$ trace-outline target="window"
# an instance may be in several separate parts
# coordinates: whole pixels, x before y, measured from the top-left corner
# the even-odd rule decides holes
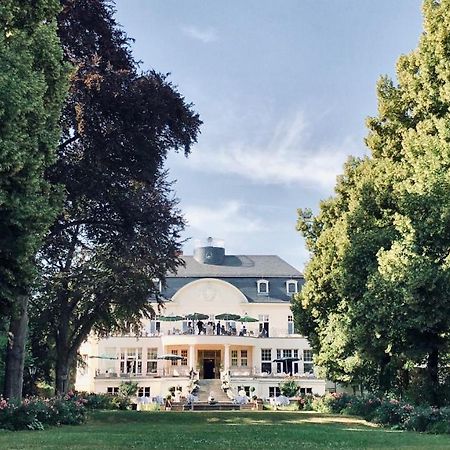
[[[186,349],[182,349],[184,350],[181,350],[181,356],[185,359],[181,360],[181,365],[186,366],[188,365],[188,359],[187,361],[188,351]]]
[[[107,393],[111,395],[117,395],[119,392],[119,387],[107,387]]]
[[[157,373],[157,361],[147,361],[147,374]]]
[[[257,288],[258,294],[267,295],[269,294],[269,282],[266,280],[265,280],[262,279],[257,281]]]
[[[303,357],[305,362],[313,362],[313,355],[312,350],[307,349],[303,351]]]
[[[307,394],[312,394],[312,388],[300,388],[300,394],[304,395]]]
[[[295,280],[288,280],[286,283],[286,290],[287,294],[294,294],[298,292],[298,282]]]
[[[178,365],[179,360],[172,360],[171,363],[172,366],[174,366]],[[178,355],[178,350],[171,350],[171,354],[174,355]]]
[[[269,389],[269,397],[277,397],[281,395],[281,392],[279,387],[277,386],[270,386]]]
[[[248,397],[250,397],[250,386],[239,386],[238,388],[238,392],[242,390],[246,391],[245,392],[245,395]]]
[[[231,365],[233,366],[237,366],[238,364],[238,351],[236,350],[231,350]]]
[[[248,354],[247,350],[241,350],[240,354],[241,358],[241,366],[245,366],[244,367],[248,366]]]
[[[271,359],[272,361],[271,352],[272,354],[271,349],[261,349],[261,372],[264,373],[271,373],[272,369],[272,364]]]
[[[157,348],[148,348],[147,351],[147,374],[156,373],[157,373]]]
[[[161,291],[162,293],[162,283],[160,279],[159,278],[155,278],[152,280],[155,290],[160,293]]]
[[[288,334],[294,334],[294,324],[293,317],[294,316],[290,315],[288,317]]]
[[[150,397],[150,387],[142,387],[138,389],[138,397]]]
[[[151,320],[149,329],[150,335],[159,335],[160,333],[160,321],[158,320]]]
[[[276,371],[278,373],[283,373],[283,372],[296,374],[300,372],[299,362],[290,360],[290,361],[281,362],[277,362]],[[299,358],[299,349],[276,349],[276,359],[289,358]]]
[[[120,373],[125,374],[142,374],[142,349],[138,348],[129,348],[127,349],[121,349],[120,356]]]
[[[306,350],[303,350],[304,368],[304,372],[307,373],[312,373],[314,368],[313,363],[313,354],[312,350],[308,350],[310,349]]]

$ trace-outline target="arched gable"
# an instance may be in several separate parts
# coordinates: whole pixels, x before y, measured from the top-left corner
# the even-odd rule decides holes
[[[240,290],[231,284],[223,280],[211,278],[204,278],[189,283],[181,288],[173,295],[170,304],[170,309],[174,309],[179,314],[187,314],[197,312],[208,314],[218,314],[228,312],[238,314],[244,314],[243,308],[248,304],[248,300]]]

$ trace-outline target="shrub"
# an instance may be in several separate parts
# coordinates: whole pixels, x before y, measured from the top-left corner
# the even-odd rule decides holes
[[[301,395],[301,396],[297,398],[297,406],[298,410],[302,410],[309,411],[313,410],[312,405],[313,399],[314,401],[314,396],[310,394],[306,394],[308,395]]]
[[[84,422],[86,418],[86,410],[84,406],[84,402],[78,398],[65,396],[67,397],[61,398],[45,399],[45,400],[33,398],[24,400],[20,403],[10,402],[4,399],[0,398],[0,428],[11,430],[18,430],[27,429],[38,430],[43,429],[45,425],[76,424],[80,424]]]
[[[386,400],[381,402],[380,406],[375,410],[373,419],[377,423],[384,425],[393,426],[403,428],[405,423],[409,418],[411,414],[414,410],[413,406],[407,403],[401,402],[397,400],[392,399],[390,400]]]
[[[324,413],[341,413],[344,408],[346,408],[354,397],[349,395],[345,393],[330,393],[332,394],[327,394],[321,397],[317,397],[313,400],[312,405],[313,410]]]
[[[119,395],[125,397],[129,397],[135,395],[138,389],[138,383],[133,381],[124,381],[120,383],[119,388]]]
[[[346,406],[342,409],[341,414],[360,416],[368,420],[372,420],[375,414],[376,409],[381,405],[381,401],[379,398],[372,396],[363,397],[351,396]]]
[[[439,422],[440,418],[440,410],[430,407],[425,407],[422,406],[414,408],[414,409],[406,420],[405,423],[405,428],[409,430],[418,431],[423,432],[430,428],[433,424]]]
[[[279,384],[281,394],[284,396],[289,397],[294,397],[297,393],[299,389],[299,386],[295,380],[295,379],[291,378],[287,378],[287,379]]]

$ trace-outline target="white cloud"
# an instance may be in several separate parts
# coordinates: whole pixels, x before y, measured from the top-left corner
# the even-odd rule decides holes
[[[266,137],[263,143],[260,138],[250,142],[243,140],[232,142],[213,148],[197,148],[186,162],[192,169],[212,173],[235,174],[259,183],[270,184],[295,184],[307,187],[315,187],[329,191],[334,186],[337,174],[342,173],[342,167],[348,155],[362,153],[354,139],[349,138],[338,144],[330,145],[323,145],[311,144],[308,134],[308,127],[302,113],[297,113],[290,119],[281,121],[271,130],[261,126],[261,135]]]
[[[201,206],[197,205],[188,205],[183,208],[185,217],[188,222],[188,225],[204,236],[212,235],[216,237],[227,239],[230,236],[237,233],[251,233],[263,231],[265,228],[262,221],[258,218],[251,215],[245,209],[244,205],[234,199],[226,202],[219,202],[212,207]]]
[[[181,29],[186,35],[192,38],[200,41],[204,43],[210,43],[216,41],[218,37],[215,28],[209,27],[202,29],[195,26],[190,25],[188,26],[183,26]]]

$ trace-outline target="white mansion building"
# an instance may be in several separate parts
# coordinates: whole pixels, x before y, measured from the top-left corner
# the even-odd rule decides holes
[[[100,393],[116,393],[121,381],[132,380],[138,382],[139,396],[153,397],[166,395],[171,386],[180,386],[185,394],[189,392],[190,380],[194,372],[201,379],[217,379],[226,376],[233,393],[242,388],[262,398],[277,396],[279,384],[289,373],[296,378],[302,393],[325,394],[325,380],[316,378],[314,372],[312,352],[306,338],[296,333],[290,306],[292,295],[300,289],[303,282],[302,274],[276,255],[225,255],[224,245],[209,238],[206,244],[195,249],[193,256],[182,256],[186,266],[179,268],[176,274],[168,274],[166,287],[161,291],[165,308],[155,320],[144,320],[140,337],[133,334],[98,338],[92,336],[82,345],[80,352],[86,364],[77,370],[76,389]],[[229,320],[220,320],[218,316]]]

